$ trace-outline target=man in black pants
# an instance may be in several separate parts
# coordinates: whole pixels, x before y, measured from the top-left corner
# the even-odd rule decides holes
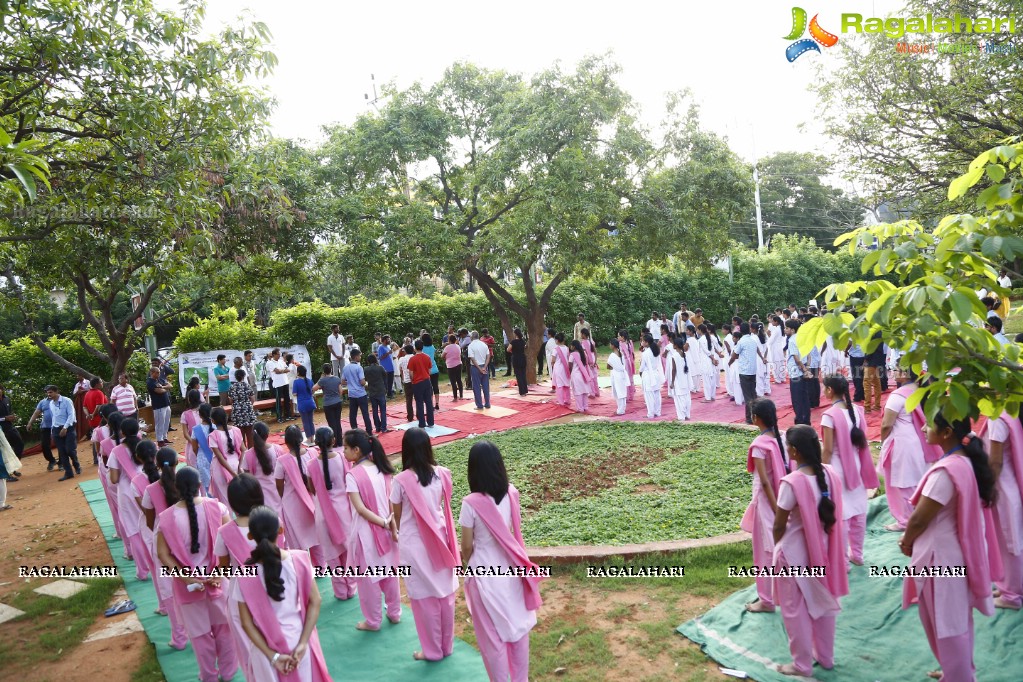
[[[76,411],[71,399],[60,395],[59,387],[50,385],[45,388],[50,403],[51,421],[51,436],[56,445],[58,453],[60,465],[65,472],[60,481],[73,479],[76,474],[81,474],[81,469],[77,455]]]
[[[57,462],[53,455],[51,448],[52,441],[51,426],[51,417],[48,402],[49,398],[43,398],[37,405],[35,410],[29,419],[26,427],[29,431],[37,418],[41,419],[39,428],[40,444],[41,450],[45,460],[47,461],[47,471],[53,471],[57,466]]]
[[[739,371],[740,385],[745,403],[745,415],[747,424],[752,424],[751,402],[756,398],[756,380],[757,358],[759,351],[757,339],[750,332],[750,325],[744,321],[740,326],[741,338],[735,347],[729,360],[729,366],[738,359],[739,365]]]
[[[417,339],[414,343],[415,353],[408,363],[408,370],[411,375],[412,383],[412,389],[415,402],[416,417],[420,428],[434,427],[434,410],[432,384],[430,380],[431,361],[429,357],[422,352],[424,346],[421,339]]]
[[[850,362],[850,371],[852,376],[854,387],[854,391],[853,402],[863,402],[864,398],[863,371],[865,356],[863,349],[859,346],[850,342],[845,352]]]

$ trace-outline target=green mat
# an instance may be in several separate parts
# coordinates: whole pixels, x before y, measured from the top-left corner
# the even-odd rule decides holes
[[[472,646],[456,638],[453,655],[440,662],[417,662],[412,659],[412,652],[420,648],[411,609],[403,607],[402,622],[393,626],[386,622],[378,633],[356,631],[354,625],[363,619],[357,598],[342,602],[334,598],[328,577],[317,580],[323,602],[318,624],[318,631],[328,668],[334,679],[357,682],[382,680],[475,681],[488,679],[479,654]],[[198,678],[198,666],[190,646],[180,652],[169,647],[170,627],[168,618],[154,614],[158,601],[150,581],[142,582],[135,579],[135,568],[133,562],[123,559],[123,541],[110,539],[115,533],[109,508],[99,480],[91,480],[80,485],[104,536],[129,596],[137,604],[137,614],[150,640],[154,643],[159,663],[168,682],[192,682]],[[244,676],[240,672],[233,677],[235,682],[243,680]]]
[[[909,559],[902,555],[896,544],[899,534],[885,531],[882,526],[893,521],[883,496],[870,503],[864,553],[867,566],[852,568],[849,581],[850,593],[841,600],[843,609],[837,619],[835,667],[831,672],[815,666],[814,678],[825,681],[860,682],[925,682],[927,672],[939,668],[931,653],[915,606],[905,611],[901,610],[902,578],[869,577],[868,565],[906,565]],[[700,645],[704,652],[724,667],[745,671],[751,679],[766,682],[799,679],[782,675],[775,670],[774,665],[792,662],[780,612],[772,614],[750,614],[742,606],[757,597],[754,585],[732,595],[706,614],[677,627],[678,632]],[[975,611],[975,663],[979,681],[1017,682],[1023,678],[1019,657],[1020,644],[1023,640],[1023,612],[999,610],[991,619]]]

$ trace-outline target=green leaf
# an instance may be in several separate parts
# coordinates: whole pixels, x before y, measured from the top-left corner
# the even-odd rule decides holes
[[[14,172],[29,196],[30,200],[34,202],[36,199],[36,184],[32,174],[26,168],[19,164],[8,164],[8,168]]]
[[[957,413],[956,418],[963,418],[969,416],[970,412],[970,396],[968,390],[961,384],[954,380],[949,386],[949,395],[952,405]]]
[[[989,164],[986,169],[986,173],[991,180],[996,183],[1001,182],[1005,175],[1005,168],[1000,164]]]
[[[958,319],[964,323],[968,322],[971,318],[973,313],[973,306],[971,300],[971,295],[967,294],[960,290],[954,290],[951,295],[951,304],[953,311]]]
[[[977,183],[984,174],[984,166],[979,166],[954,179],[949,186],[948,195],[948,200],[955,200],[963,196],[972,187]]]

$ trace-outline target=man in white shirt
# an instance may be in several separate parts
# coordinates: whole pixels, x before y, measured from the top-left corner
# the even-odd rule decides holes
[[[651,315],[651,319],[646,324],[646,329],[652,336],[655,341],[659,341],[661,336],[661,332],[660,328],[662,323],[658,312],[654,311]]]
[[[361,353],[361,349],[359,345],[355,343],[352,335],[347,335],[345,338],[346,342],[344,346],[344,352],[343,357],[346,364],[351,362],[351,354],[353,350],[359,350]]]
[[[336,323],[331,326],[331,333],[327,338],[327,346],[332,366],[332,371],[335,376],[340,376],[345,363],[345,337],[339,334],[339,327]]]
[[[270,358],[266,361],[265,372],[271,379],[271,385],[275,399],[275,407],[279,423],[292,420],[292,412],[288,378],[289,370],[288,364],[281,359],[281,352],[279,348],[273,348]]]
[[[556,351],[557,343],[555,336],[556,332],[554,328],[548,328],[547,333],[548,339],[545,344],[544,351],[549,376],[553,377],[553,373],[551,367],[553,357]],[[551,392],[555,392],[556,388],[552,385]]]
[[[477,410],[490,409],[489,373],[488,368],[490,358],[490,350],[487,344],[481,341],[478,331],[472,331],[470,335],[471,340],[467,349],[473,393]]]
[[[577,321],[573,328],[573,339],[577,341],[582,341],[582,329],[590,329],[590,324],[585,320],[583,312],[577,315]]]
[[[684,333],[683,324],[681,318],[681,314],[687,312],[687,303],[679,303],[679,310],[675,312],[672,318],[672,330],[677,333]]]

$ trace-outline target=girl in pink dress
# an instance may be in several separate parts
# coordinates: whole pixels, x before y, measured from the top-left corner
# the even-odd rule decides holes
[[[753,473],[752,496],[751,501],[741,521],[740,528],[752,534],[753,561],[756,566],[763,567],[771,565],[774,553],[774,539],[773,532],[779,489],[782,479],[788,472],[784,456],[785,451],[778,427],[777,410],[772,400],[763,398],[755,400],[751,407],[753,424],[762,431],[748,449],[747,471]],[[748,612],[775,612],[772,590],[772,577],[759,575],[756,579],[758,598],[744,606]]]
[[[235,519],[218,528],[214,549],[220,567],[240,567],[246,564],[256,546],[255,541],[248,537],[249,515],[254,508],[262,506],[263,497],[261,485],[253,476],[243,473],[231,480],[228,486],[227,493]],[[235,646],[246,681],[253,680],[252,659],[257,652],[251,650],[251,642],[242,628],[238,604],[241,600],[237,580],[229,580],[225,589],[230,624]]]
[[[635,393],[635,389],[634,376],[636,368],[635,361],[635,346],[627,330],[622,330],[618,332],[618,337],[627,379],[627,400],[631,401],[634,397]]]
[[[450,471],[436,464],[429,436],[425,430],[413,427],[405,432],[402,442],[402,472],[394,478],[390,499],[399,534],[399,553],[404,564],[410,566],[410,572],[405,581],[422,650],[413,654],[414,659],[438,661],[453,652],[455,599],[458,583],[455,569],[462,565],[451,510],[452,480]]]
[[[773,563],[775,571],[790,571],[798,574],[774,577],[774,600],[781,610],[793,663],[780,666],[778,671],[786,675],[811,676],[814,659],[827,670],[833,669],[836,615],[841,609],[838,599],[849,593],[843,527],[837,521],[842,512],[841,479],[830,467],[822,463],[820,441],[811,426],[797,424],[786,431],[787,451],[795,469],[780,480],[773,532],[775,545]],[[824,575],[815,575],[810,571],[821,571]]]
[[[551,370],[552,380],[555,390],[557,404],[567,407],[572,393],[572,387],[569,372],[569,351],[565,344],[565,334],[559,331],[555,336],[556,344],[552,358],[553,366]]]
[[[121,522],[122,538],[129,558],[136,562],[136,576],[138,580],[146,580],[148,576],[145,545],[140,534],[137,509],[134,492],[131,487],[131,482],[135,475],[141,472],[141,464],[134,454],[135,447],[141,442],[138,436],[139,424],[137,419],[131,418],[121,422],[119,431],[113,430],[113,437],[116,444],[108,458],[110,481],[116,488],[118,500],[118,514]]]
[[[238,660],[230,630],[226,598],[220,577],[205,578],[188,575],[191,571],[202,570],[208,572],[217,566],[214,550],[217,530],[230,519],[228,509],[217,500],[200,496],[199,472],[190,466],[177,470],[175,481],[180,500],[159,515],[159,529],[156,534],[158,554],[162,564],[177,574],[172,581],[174,598],[180,607],[188,637],[198,662],[201,682],[217,682],[219,678],[230,679],[238,669]]]
[[[172,638],[169,644],[174,649],[183,650],[188,643],[188,639],[179,605],[174,601],[172,578],[162,573],[156,540],[159,514],[178,501],[175,479],[175,470],[178,464],[178,453],[169,447],[158,449],[156,456],[156,464],[160,474],[158,480],[147,484],[140,503],[145,519],[145,523],[152,533],[153,541],[153,568],[155,573],[154,586],[159,586],[158,594],[159,604],[158,612],[170,618]]]
[[[866,422],[863,407],[854,405],[850,397],[848,379],[839,375],[832,375],[824,379],[824,397],[833,403],[821,416],[821,432],[823,443],[823,461],[834,469],[842,481],[842,518],[849,547],[849,561],[857,566],[863,565],[863,549],[866,526],[867,502],[867,490],[879,487],[879,482],[863,428]]]
[[[227,492],[227,486],[231,479],[238,475],[243,442],[241,431],[236,427],[228,425],[227,412],[220,406],[211,411],[211,420],[215,428],[209,435],[209,446],[213,456],[211,464],[211,478],[210,493],[224,504],[228,505]]]
[[[252,654],[251,665],[253,682],[331,682],[316,629],[321,603],[309,555],[301,550],[282,551],[275,542],[282,529],[276,514],[268,507],[257,507],[251,511],[249,518],[249,533],[257,546],[247,564],[257,566],[258,575],[238,577],[240,619],[245,633],[250,641]]]
[[[584,327],[580,332],[582,337],[581,345],[587,362],[587,367],[589,375],[589,397],[598,397],[600,392],[599,387],[599,374],[596,361],[597,357],[596,348],[595,344],[592,340],[590,330]]]
[[[319,427],[314,434],[316,447],[310,450],[307,473],[313,490],[313,496],[316,507],[315,521],[318,545],[310,555],[317,566],[343,571],[347,563],[347,534],[352,522],[351,506],[345,489],[346,474],[351,470],[351,464],[334,449],[334,431],[328,427]],[[356,582],[354,578],[331,574],[331,581],[335,597],[339,600],[347,600],[356,595]]]
[[[970,419],[948,422],[939,412],[927,431],[927,443],[940,446],[945,454],[925,475],[911,500],[914,508],[898,545],[914,568],[966,566],[965,577],[908,577],[904,578],[903,609],[919,600],[918,612],[930,646],[941,667],[941,680],[948,682],[973,682],[977,679],[973,659],[974,638],[973,609],[989,616],[994,614],[990,580],[999,573],[987,549],[996,542],[994,529],[985,520],[985,509],[995,505],[996,482],[980,438],[971,434]]]
[[[999,593],[994,602],[995,607],[1018,611],[1023,605],[1023,499],[1020,494],[1023,489],[1023,426],[1018,418],[1005,411],[1000,417],[987,420],[983,426],[978,425],[977,431],[987,450],[991,467],[996,480],[997,496],[992,516],[997,532],[997,545],[1004,567],[1004,579],[995,581]],[[989,552],[993,552],[995,548],[989,546]]]
[[[398,564],[397,527],[389,506],[393,469],[378,439],[359,429],[353,429],[345,432],[343,439],[345,458],[354,465],[346,475],[346,487],[353,512],[353,522],[347,533],[347,555],[348,567],[364,570],[396,569]],[[382,622],[381,592],[386,602],[388,620],[393,624],[400,622],[401,610],[399,579],[396,575],[384,576],[374,575],[357,578],[359,601],[365,620],[356,625],[357,629],[374,631],[379,629]]]
[[[131,487],[139,534],[145,548],[143,556],[136,555],[136,564],[141,562],[145,564],[145,571],[154,577],[154,589],[158,598],[158,603],[163,603],[166,599],[163,594],[163,584],[156,580],[156,571],[154,562],[155,550],[155,536],[147,524],[142,502],[146,488],[151,484],[159,480],[159,471],[156,465],[157,444],[149,440],[143,440],[135,447],[135,455],[141,466],[141,471],[132,478]],[[165,616],[158,605],[156,612]]]
[[[468,460],[468,480],[471,493],[463,498],[459,521],[462,529],[461,551],[468,570],[483,572],[515,566],[524,569],[527,577],[516,575],[471,575],[465,578],[465,594],[480,651],[491,682],[526,682],[528,678],[529,654],[529,633],[536,623],[536,612],[542,604],[539,588],[540,576],[536,565],[529,560],[521,533],[521,522],[518,490],[509,483],[504,463],[498,448],[490,441],[479,441],[470,449]]]
[[[100,408],[103,416],[103,427],[106,431],[106,437],[100,441],[100,454],[97,465],[98,473],[111,513],[115,528],[115,535],[113,539],[123,539],[123,535],[118,511],[116,486],[110,483],[109,464],[109,456],[118,443],[112,436],[116,432],[120,438],[120,426],[123,420],[123,416],[111,403]],[[127,545],[125,545],[125,557],[127,557]],[[113,408],[105,412],[103,408]]]
[[[575,398],[577,411],[585,413],[588,407],[588,399],[591,389],[591,383],[587,356],[580,342],[573,340],[571,344],[571,351],[568,356],[568,361],[571,390]]]
[[[274,469],[274,477],[282,505],[282,518],[285,540],[289,548],[309,550],[317,545],[315,518],[315,503],[312,496],[312,489],[306,473],[307,452],[303,445],[304,436],[300,427],[293,425],[285,429],[285,444],[288,451],[278,455]]]
[[[185,435],[186,447],[185,453],[187,466],[197,467],[197,455],[191,444],[191,435],[195,427],[201,423],[201,419],[199,415],[199,406],[203,403],[201,394],[198,390],[192,389],[187,392],[186,399],[188,405],[186,410],[181,415],[180,422],[182,427],[182,431]]]
[[[886,531],[902,532],[912,511],[909,501],[930,464],[937,460],[942,454],[926,443],[924,414],[921,405],[908,413],[905,408],[906,401],[918,387],[915,374],[910,370],[897,373],[896,379],[900,387],[889,395],[885,406],[881,428],[882,444],[878,472],[883,473],[885,481],[885,492],[890,512],[896,522],[885,526]]]
[[[253,448],[246,451],[242,457],[240,466],[243,471],[252,475],[258,480],[263,491],[264,505],[273,508],[280,518],[282,514],[282,503],[274,475],[278,451],[278,446],[266,443],[271,431],[265,422],[257,422],[253,428]]]

